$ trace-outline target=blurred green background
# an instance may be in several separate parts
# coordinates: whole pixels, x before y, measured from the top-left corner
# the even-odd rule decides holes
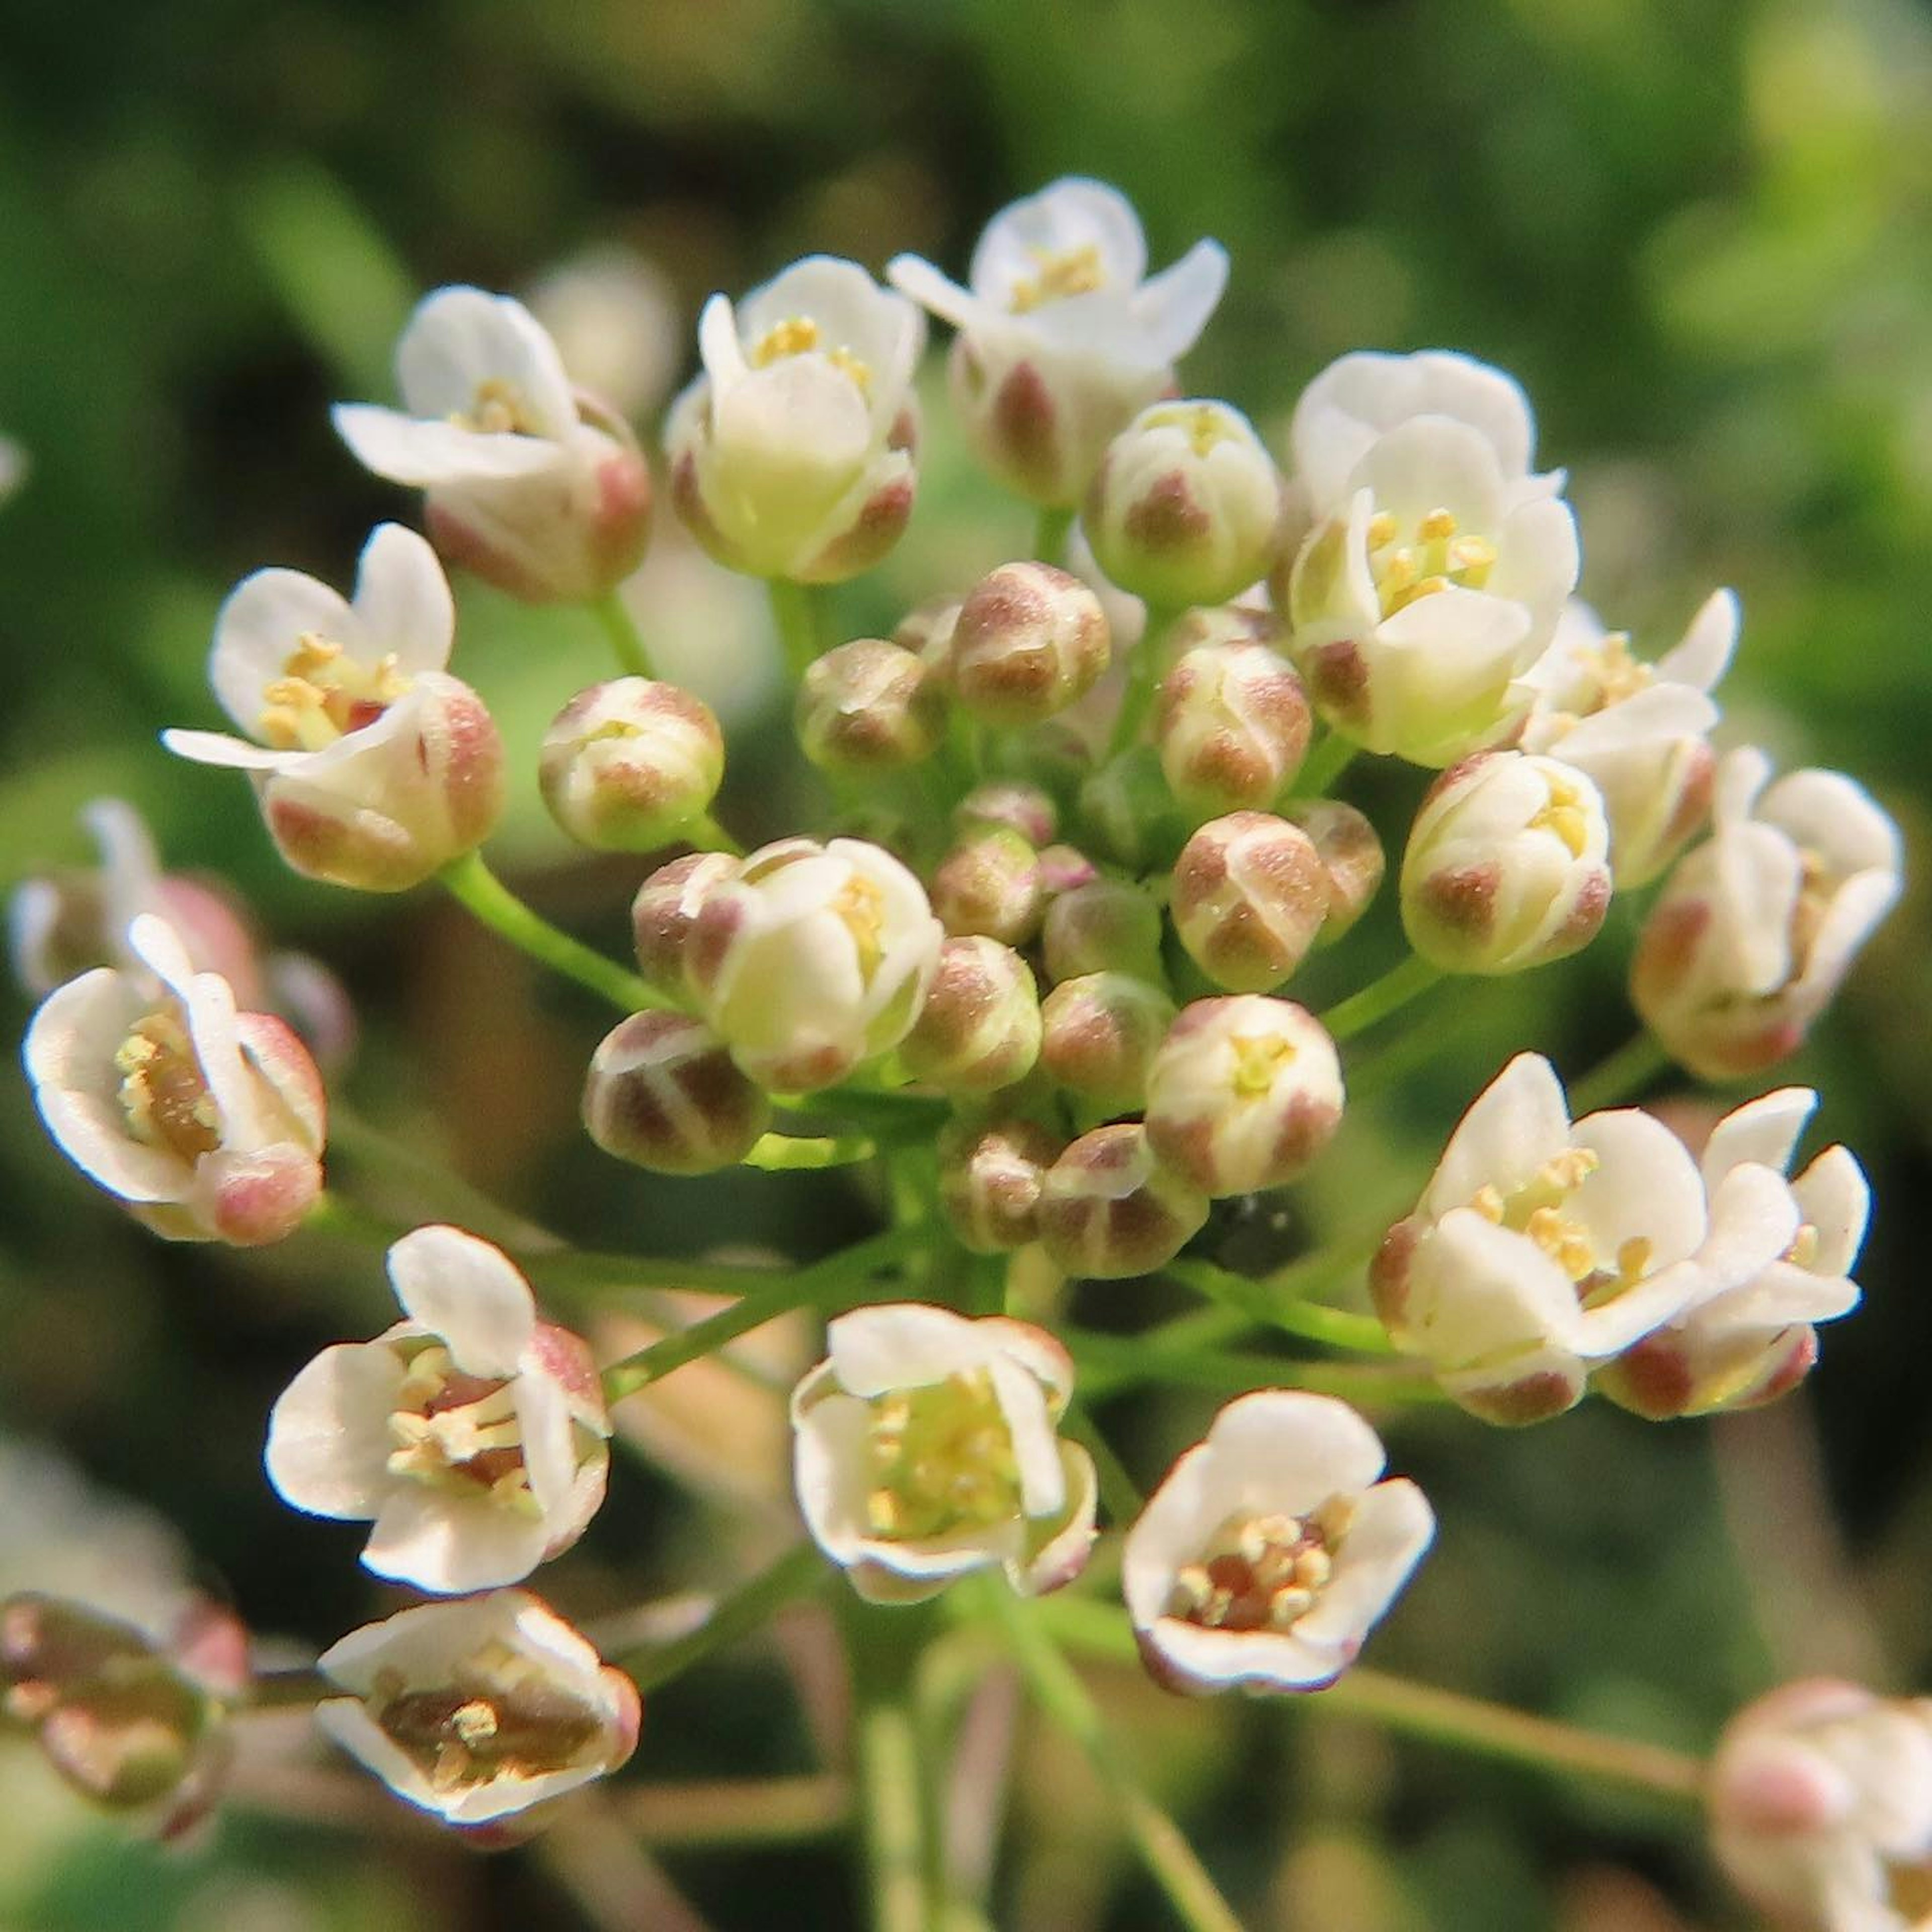
[[[1537,400],[1544,462],[1568,466],[1585,540],[1584,594],[1654,656],[1712,586],[1736,586],[1746,615],[1726,736],[1860,775],[1923,845],[1932,693],[1932,13],[1884,0],[1189,0],[495,1],[69,6],[14,0],[0,14],[0,428],[31,452],[29,484],[0,514],[0,886],[88,856],[75,812],[103,791],[136,801],[173,865],[227,874],[279,940],[320,954],[350,986],[364,1025],[338,1179],[386,1213],[476,1220],[418,1156],[589,1246],[698,1253],[724,1242],[806,1255],[862,1231],[871,1208],[845,1183],[800,1176],[657,1185],[590,1150],[574,1122],[580,1069],[606,1016],[530,976],[429,892],[382,902],[303,884],[278,867],[238,781],[170,761],[156,729],[217,722],[202,678],[212,616],[232,582],[271,561],[345,582],[368,526],[416,506],[357,471],[328,426],[332,399],[389,400],[389,346],[417,295],[449,280],[522,291],[584,250],[632,250],[663,284],[628,322],[642,430],[687,371],[696,306],[817,249],[882,264],[910,248],[958,272],[993,211],[1066,171],[1112,179],[1141,208],[1156,263],[1208,232],[1232,251],[1230,291],[1186,379],[1248,410],[1275,442],[1300,385],[1346,349],[1455,346],[1512,369]],[[1928,899],[1916,883],[1795,1075],[1825,1091],[1819,1130],[1862,1154],[1880,1198],[1861,1316],[1826,1337],[1824,1370],[1799,1398],[1757,1419],[1654,1430],[1594,1406],[1525,1439],[1440,1414],[1389,1420],[1394,1457],[1436,1500],[1441,1544],[1373,1649],[1376,1662],[1530,1707],[1701,1750],[1734,1705],[1780,1676],[1824,1669],[1907,1687],[1931,1667],[1932,1463],[1923,1388],[1932,1330],[1910,1219],[1930,1189]],[[386,1318],[379,1256],[312,1234],[256,1256],[160,1246],[126,1225],[47,1148],[18,1078],[0,1084],[0,1585],[117,1588],[182,1560],[154,1528],[106,1511],[116,1491],[171,1522],[194,1570],[261,1629],[316,1646],[391,1604],[354,1564],[358,1534],[283,1510],[258,1470],[267,1407],[315,1348]],[[1124,1676],[1101,1680],[1115,1719],[1256,1927],[1630,1932],[1740,1925],[1681,1820],[1379,1737],[1307,1708],[1179,1705]],[[590,1831],[487,1863],[414,1834],[380,1840],[268,1786],[208,1845],[163,1856],[95,1822],[17,1752],[0,1760],[0,1924],[9,1932],[420,1932],[681,1923],[633,1867]],[[1426,1009],[1434,1058],[1364,1106],[1286,1220],[1230,1214],[1211,1236],[1228,1258],[1261,1262],[1417,1179],[1467,1098],[1520,1045],[1577,1073],[1625,1037],[1628,914],[1582,960]],[[574,1615],[726,1581],[789,1534],[772,1401],[662,1420],[580,1551],[542,1586]],[[520,762],[502,865],[554,917],[617,947],[638,867],[572,860],[542,818],[530,753],[552,711],[606,664],[581,613],[529,612],[466,584],[457,667],[490,698]],[[807,1772],[820,1761],[808,1714],[837,1695],[812,1619],[654,1700],[631,1780]],[[669,656],[706,664],[734,744],[723,818],[748,841],[791,829],[758,603],[668,543],[638,608]],[[1022,1752],[997,1922],[1053,1932],[1160,1925],[1074,1759],[1038,1738]],[[1028,518],[969,470],[934,385],[920,506],[902,552],[844,601],[854,634],[1024,549]],[[718,1928],[860,1922],[836,1835],[770,1851],[664,1850],[664,1868]],[[1144,1480],[1205,1424],[1206,1396],[1115,1403],[1102,1417]],[[1385,919],[1326,964],[1322,996],[1394,956]],[[1408,782],[1374,775],[1357,795],[1398,827]],[[1154,1304],[1094,1295],[1084,1319],[1133,1323]],[[599,1904],[596,1870],[633,1888]]]

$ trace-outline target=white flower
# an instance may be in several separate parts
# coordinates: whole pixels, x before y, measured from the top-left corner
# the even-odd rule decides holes
[[[1657,1418],[1759,1406],[1789,1391],[1814,1365],[1819,1344],[1813,1324],[1844,1316],[1858,1304],[1861,1290],[1851,1276],[1869,1217],[1869,1190],[1858,1160],[1842,1145],[1821,1152],[1790,1185],[1802,1221],[1789,1249],[1761,1270],[1652,1334],[1606,1368],[1600,1379],[1605,1394],[1640,1414]],[[1792,1087],[1766,1094],[1732,1111],[1714,1128],[1700,1163],[1707,1191],[1716,1197],[1731,1172],[1747,1162],[1783,1174],[1818,1098],[1812,1090]]]
[[[675,506],[688,526],[717,560],[750,575],[814,583],[840,581],[872,566],[898,539],[914,496],[917,409],[910,382],[924,343],[924,319],[910,302],[877,284],[854,262],[814,256],[795,263],[737,304],[714,294],[700,316],[699,346],[705,372],[674,403],[664,432]]]
[[[1203,1694],[1238,1688],[1270,1691],[1325,1688],[1354,1661],[1368,1632],[1400,1592],[1432,1539],[1435,1516],[1421,1491],[1407,1479],[1381,1480],[1386,1455],[1376,1433],[1354,1409],[1334,1398],[1298,1391],[1263,1390],[1238,1399],[1219,1412],[1205,1440],[1181,1456],[1126,1534],[1122,1592],[1148,1668],[1168,1688]]]
[[[584,601],[612,589],[642,561],[651,500],[649,471],[627,427],[614,414],[574,391],[554,343],[522,304],[470,287],[437,290],[419,304],[398,344],[396,367],[403,410],[364,404],[337,405],[334,426],[359,461],[379,476],[427,491],[425,512],[431,535],[445,555],[512,594],[534,602]]]
[[[640,1700],[632,1679],[601,1659],[584,1636],[527,1592],[502,1589],[484,1596],[418,1606],[350,1634],[322,1655],[317,1668],[347,1696],[325,1699],[316,1708],[320,1728],[407,1802],[458,1828],[487,1828],[618,1768],[634,1750],[640,1721]]]
[[[400,525],[382,525],[362,550],[352,603],[314,578],[281,568],[258,571],[236,586],[218,613],[209,674],[218,701],[248,738],[180,729],[162,734],[169,749],[195,761],[254,773],[266,822],[281,853],[298,872],[368,890],[404,890],[476,846],[493,826],[502,803],[502,746],[487,710],[471,688],[443,672],[453,643],[454,614],[447,582],[429,544]]]
[[[1631,964],[1633,1002],[1656,1037],[1685,1067],[1720,1081],[1762,1070],[1794,1053],[1901,889],[1902,846],[1897,827],[1857,783],[1838,773],[1806,769],[1768,784],[1771,762],[1762,752],[1748,748],[1730,754],[1718,768],[1712,836],[1679,860],[1652,910]]]
[[[915,255],[895,257],[886,272],[893,284],[959,331],[950,366],[954,401],[977,453],[1003,482],[1040,504],[1071,506],[1079,500],[1108,443],[1140,410],[1172,388],[1174,362],[1194,344],[1221,296],[1228,266],[1220,244],[1203,239],[1168,269],[1147,278],[1145,239],[1132,206],[1113,188],[1091,179],[1065,178],[1001,211],[980,238],[964,289]]]
[[[64,1154],[147,1227],[170,1238],[255,1245],[283,1238],[302,1221],[321,1191],[326,1105],[321,1081],[309,1053],[281,1020],[238,1010],[232,988],[216,974],[193,971],[179,938],[158,917],[140,916],[128,935],[138,969],[96,968],[55,992],[34,1014],[22,1052],[44,1121]]]
[[[1567,604],[1549,649],[1526,676],[1536,694],[1520,742],[1526,752],[1553,754],[1589,776],[1602,793],[1611,828],[1611,855],[1618,887],[1628,890],[1654,880],[1700,826],[1709,808],[1716,760],[1707,740],[1720,714],[1708,694],[1722,676],[1735,648],[1740,615],[1734,593],[1718,590],[1697,610],[1679,644],[1653,664],[1633,658],[1625,634],[1606,634],[1589,607],[1574,598]]]
[[[1747,1707],[1728,1726],[1711,1766],[1708,1799],[1713,1850],[1736,1884],[1780,1922],[1822,1932],[1912,1932],[1926,1924],[1927,1886],[1932,1880],[1932,1699],[1885,1699],[1852,1683],[1819,1678],[1788,1684]]]
[[[264,1459],[271,1481],[286,1502],[314,1515],[374,1522],[362,1560],[372,1572],[441,1593],[464,1592],[516,1581],[576,1541],[603,1498],[608,1469],[608,1421],[596,1370],[580,1338],[538,1318],[530,1286],[508,1258],[491,1245],[451,1226],[418,1228],[388,1250],[388,1271],[406,1318],[370,1342],[332,1346],[304,1368],[274,1405]]]
[[[938,1307],[910,1304],[859,1308],[828,1326],[828,1358],[803,1378],[792,1397],[796,1493],[809,1532],[862,1595],[876,1601],[917,1601],[972,1570],[1000,1567],[1016,1591],[1035,1595],[1061,1586],[1084,1568],[1094,1534],[1097,1486],[1090,1456],[1054,1432],[1072,1390],[1072,1365],[1058,1342],[1038,1328],[1000,1316],[970,1319]]]
[[[1415,1211],[1389,1231],[1370,1274],[1378,1311],[1398,1347],[1428,1360],[1443,1389],[1463,1406],[1492,1421],[1522,1424],[1562,1412],[1580,1399],[1591,1366],[1616,1355],[1692,1308],[1754,1278],[1786,1250],[1798,1231],[1798,1210],[1780,1174],[1748,1159],[1724,1171],[1708,1201],[1703,1181],[1684,1144],[1660,1122],[1635,1108],[1598,1112],[1572,1124],[1561,1084],[1546,1059],[1518,1054],[1472,1105],[1454,1132]]]
[[[944,932],[916,877],[887,852],[862,841],[790,838],[760,849],[707,894],[693,920],[683,950],[686,981],[708,1022],[748,1076],[778,1091],[809,1091],[832,1084],[902,1041],[917,1018],[936,971]]]

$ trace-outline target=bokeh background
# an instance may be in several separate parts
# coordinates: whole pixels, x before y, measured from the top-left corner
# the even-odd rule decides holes
[[[1543,460],[1570,467],[1592,601],[1654,656],[1712,586],[1735,585],[1746,614],[1726,735],[1862,776],[1924,850],[1932,692],[1932,13],[1900,0],[470,0],[416,5],[10,2],[0,13],[0,428],[31,452],[30,481],[0,514],[0,886],[87,859],[76,812],[104,792],[136,802],[173,865],[226,874],[273,934],[338,971],[360,1010],[335,1180],[376,1213],[509,1230],[520,1216],[595,1248],[811,1255],[867,1228],[871,1204],[836,1176],[656,1184],[591,1150],[574,1120],[582,1065],[607,1016],[531,974],[431,892],[380,902],[303,884],[278,868],[238,782],[170,760],[157,728],[215,722],[202,672],[213,611],[235,579],[269,561],[344,580],[369,526],[416,506],[358,472],[328,427],[331,399],[389,399],[388,350],[416,296],[449,280],[540,294],[650,432],[688,368],[697,305],[820,249],[872,266],[912,248],[957,271],[992,211],[1066,171],[1114,180],[1142,208],[1157,262],[1209,232],[1232,250],[1229,294],[1186,375],[1278,434],[1300,385],[1350,347],[1460,346],[1515,370],[1538,404]],[[1396,1462],[1425,1481],[1444,1524],[1438,1550],[1374,1647],[1378,1663],[1531,1708],[1702,1750],[1734,1705],[1782,1676],[1823,1669],[1910,1688],[1931,1667],[1932,1448],[1924,1419],[1932,1321],[1919,1264],[1932,1105],[1928,901],[1917,882],[1795,1073],[1825,1091],[1818,1135],[1853,1145],[1880,1193],[1863,1314],[1827,1338],[1824,1370],[1798,1398],[1756,1419],[1651,1429],[1595,1405],[1525,1438],[1433,1412],[1388,1418]],[[283,1510],[258,1467],[268,1406],[310,1353],[384,1318],[379,1253],[316,1234],[261,1256],[160,1246],[124,1222],[49,1150],[16,1076],[0,1084],[0,1591],[38,1583],[122,1600],[196,1582],[226,1595],[256,1628],[314,1648],[393,1604],[355,1564],[358,1534]],[[634,1786],[744,1774],[836,1774],[837,1671],[824,1618],[806,1615],[658,1696],[620,1797],[536,1850],[485,1862],[339,1802],[346,1778],[268,1769],[209,1843],[165,1856],[86,1814],[22,1752],[0,1754],[0,1924],[11,1932],[489,1932],[506,1927],[842,1927],[860,1922],[846,1840],[805,1807],[795,1844],[750,1852],[691,1845],[691,1819],[629,1804]],[[1116,1726],[1256,1927],[1639,1932],[1742,1925],[1680,1817],[1374,1734],[1312,1708],[1186,1705],[1100,1672]],[[801,1331],[646,1416],[589,1541],[544,1587],[580,1616],[729,1582],[790,1535],[776,1396],[812,1340]],[[1358,1109],[1333,1156],[1284,1212],[1217,1222],[1219,1251],[1251,1264],[1358,1225],[1364,1201],[1400,1200],[1468,1097],[1515,1047],[1538,1045],[1575,1074],[1627,1037],[1628,908],[1582,960],[1422,1009],[1409,1072]],[[638,867],[573,858],[542,818],[530,755],[551,712],[606,663],[582,614],[531,612],[466,584],[457,667],[490,698],[520,764],[500,866],[553,917],[617,947]],[[749,842],[791,827],[762,606],[666,532],[634,602],[664,652],[726,715],[734,763],[721,816]],[[1076,1756],[1021,1721],[993,1918],[1039,1932],[1125,1932],[1162,1924]],[[902,550],[844,602],[852,634],[1025,548],[1028,518],[971,472],[934,385],[921,504]],[[1144,1480],[1204,1426],[1213,1398],[1196,1393],[1107,1404],[1101,1419]],[[1395,956],[1386,919],[1323,967],[1322,998]],[[1172,1306],[1132,1290],[1082,1303],[1083,1319],[1129,1327]],[[1356,795],[1399,827],[1408,780],[1372,775]],[[980,1718],[990,1765],[1014,1714],[997,1681]]]

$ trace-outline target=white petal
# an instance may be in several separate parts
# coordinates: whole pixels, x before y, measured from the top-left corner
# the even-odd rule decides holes
[[[1715,687],[1727,669],[1736,646],[1741,622],[1741,610],[1735,592],[1726,588],[1714,592],[1694,615],[1680,644],[1658,662],[1656,670],[1660,679],[1683,682],[1707,692]]]
[[[388,1471],[389,1418],[397,1406],[404,1367],[394,1350],[380,1342],[338,1345],[326,1349],[303,1369],[278,1400],[271,1414],[264,1460],[269,1480],[284,1501],[310,1514],[338,1519],[374,1519],[396,1480]]]
[[[1132,314],[1146,334],[1152,357],[1163,364],[1175,362],[1193,346],[1220,300],[1228,278],[1229,263],[1226,250],[1219,243],[1204,238],[1172,266],[1148,280],[1132,298]]]
[[[542,1560],[549,1534],[543,1522],[480,1494],[473,1499],[408,1483],[393,1489],[382,1503],[361,1560],[373,1574],[440,1594],[461,1594],[514,1582],[529,1575]]]
[[[1177,1673],[1199,1689],[1211,1692],[1245,1685],[1259,1689],[1295,1690],[1325,1685],[1334,1678],[1348,1660],[1340,1652],[1293,1634],[1264,1630],[1238,1631],[1198,1626],[1163,1616],[1145,1629],[1147,1639]]]
[[[892,285],[926,310],[962,330],[971,329],[982,317],[981,306],[970,292],[943,274],[934,266],[917,256],[907,254],[896,256],[887,264],[886,275]]]
[[[514,1403],[526,1474],[532,1496],[547,1522],[569,1497],[575,1475],[574,1438],[567,1396],[554,1378],[537,1373],[519,1375],[513,1385]]]
[[[352,656],[362,657],[363,640],[360,622],[348,604],[329,585],[294,570],[272,567],[255,572],[235,586],[218,613],[208,673],[215,696],[230,718],[244,734],[256,735],[270,684],[285,676],[289,661],[304,636],[313,635],[340,644]]]
[[[1789,1248],[1798,1231],[1801,1214],[1796,1196],[1780,1171],[1746,1161],[1731,1168],[1712,1193],[1710,1233],[1696,1259],[1712,1285],[1711,1292],[1720,1292],[1753,1279]]]
[[[1570,1120],[1564,1090],[1550,1062],[1540,1054],[1517,1054],[1475,1100],[1453,1133],[1424,1198],[1424,1210],[1434,1217],[1468,1203],[1484,1186],[1492,1186],[1505,1196],[1528,1184],[1541,1167],[1570,1145]]]
[[[1004,1354],[994,1354],[986,1366],[990,1381],[1007,1428],[1020,1486],[1022,1511],[1030,1519],[1056,1516],[1065,1507],[1064,1474],[1053,1425],[1046,1408],[1045,1392],[1037,1378]]]
[[[1788,774],[1768,788],[1757,802],[1756,817],[1788,833],[1802,848],[1818,854],[1830,873],[1841,878],[1870,869],[1897,874],[1902,868],[1904,846],[1897,825],[1862,785],[1840,772],[1805,769]]]
[[[569,460],[569,451],[564,442],[512,433],[484,434],[443,422],[421,420],[397,411],[373,405],[338,404],[331,411],[334,426],[352,454],[372,473],[412,488],[535,476]]]
[[[860,1308],[836,1318],[827,1326],[829,1357],[840,1387],[854,1396],[867,1400],[892,1390],[928,1385],[986,1363],[992,1351],[992,1340],[978,1336],[970,1319],[928,1304],[908,1303]]]
[[[1639,1109],[1600,1112],[1577,1123],[1572,1132],[1576,1145],[1595,1154],[1600,1163],[1572,1195],[1567,1209],[1588,1231],[1601,1266],[1613,1267],[1626,1243],[1640,1240],[1649,1246],[1646,1271],[1676,1263],[1696,1251],[1706,1234],[1706,1190],[1696,1166],[1682,1141],[1660,1122]]]
[[[1834,1145],[1817,1156],[1792,1184],[1792,1192],[1805,1222],[1816,1231],[1817,1247],[1809,1265],[1822,1274],[1846,1274],[1856,1264],[1870,1218],[1870,1188],[1859,1162],[1844,1147]]]
[[[1517,1355],[1551,1343],[1575,1351],[1583,1322],[1568,1275],[1527,1237],[1498,1226],[1472,1210],[1457,1208],[1444,1216],[1418,1248],[1412,1262],[1410,1311],[1406,1322],[1413,1346],[1446,1370],[1508,1364]]]
[[[573,392],[554,342],[520,302],[470,287],[452,286],[436,291],[419,304],[397,346],[397,374],[404,406],[416,417],[438,418],[466,414],[476,407],[479,389],[492,382],[507,386],[539,436],[561,440],[574,428],[577,419]]]
[[[1772,1091],[1741,1106],[1722,1118],[1712,1130],[1700,1163],[1706,1186],[1714,1190],[1732,1168],[1743,1162],[1753,1162],[1782,1173],[1788,1170],[1796,1145],[1816,1106],[1818,1096],[1812,1089],[1792,1086]]]
[[[1378,1483],[1359,1498],[1330,1579],[1311,1611],[1295,1624],[1295,1635],[1318,1644],[1339,1646],[1360,1640],[1397,1595],[1434,1538],[1435,1514],[1420,1488],[1405,1478]]]
[[[396,524],[385,524],[374,531],[359,558],[354,608],[375,654],[393,654],[404,674],[442,670],[448,662],[454,638],[454,607],[447,579],[432,545],[414,532]]]
[[[974,295],[1002,310],[1011,309],[1018,284],[1038,274],[1042,259],[1064,255],[1091,246],[1096,250],[1106,287],[1118,292],[1138,286],[1145,268],[1145,244],[1138,217],[1124,196],[1107,184],[1084,177],[1066,177],[1002,210],[983,231],[973,255],[968,278]]]
[[[378,1778],[395,1795],[423,1810],[440,1814],[445,1802],[416,1765],[381,1729],[362,1702],[352,1697],[325,1699],[316,1706],[314,1716],[316,1728]]]
[[[1220,1520],[1209,1515],[1208,1498],[1213,1475],[1214,1452],[1205,1441],[1186,1450],[1178,1458],[1126,1533],[1122,1552],[1122,1596],[1136,1628],[1149,1629],[1162,1616],[1178,1569],[1198,1558],[1202,1544]]]
[[[1207,1439],[1216,1461],[1216,1487],[1238,1487],[1244,1501],[1252,1496],[1254,1508],[1300,1514],[1332,1496],[1364,1490],[1380,1476],[1386,1460],[1384,1448],[1375,1430],[1354,1408],[1336,1398],[1300,1391],[1267,1390],[1240,1397],[1222,1408],[1212,1424]]]
[[[866,1402],[842,1394],[831,1394],[794,1410],[794,1486],[801,1514],[814,1541],[834,1562],[847,1567],[856,1561],[868,1535],[865,1502],[871,1486],[866,1458],[872,1418]]]
[[[506,1256],[493,1245],[454,1227],[437,1225],[416,1228],[392,1245],[387,1253],[389,1276],[406,1315],[446,1340],[456,1366],[467,1374],[508,1378],[519,1372],[520,1358],[536,1327],[535,1304],[528,1282]]]
[[[272,751],[228,735],[193,730],[172,728],[162,731],[160,740],[170,752],[195,762],[216,767],[268,772],[281,772],[294,769],[310,754],[298,751]]]
[[[748,371],[731,302],[722,294],[715,294],[707,300],[700,312],[698,331],[701,363],[716,392],[722,393],[744,378]]]

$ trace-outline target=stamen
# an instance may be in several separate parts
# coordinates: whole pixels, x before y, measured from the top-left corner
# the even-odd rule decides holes
[[[272,749],[314,751],[322,748],[348,732],[370,723],[410,688],[410,680],[400,672],[395,655],[386,654],[371,666],[352,658],[340,644],[314,633],[304,633],[285,663],[284,675],[264,688],[264,707],[256,722],[256,735]]]
[[[975,1369],[924,1388],[889,1394],[874,1399],[866,1450],[874,1483],[867,1496],[866,1514],[872,1534],[889,1540],[926,1538],[1009,1520],[1019,1510],[1019,1486],[1010,1430],[986,1372]]]
[[[1275,1512],[1230,1519],[1222,1524],[1198,1559],[1178,1568],[1166,1613],[1204,1628],[1239,1631],[1288,1630],[1312,1608],[1334,1574],[1335,1561],[1355,1511],[1352,1499],[1332,1496],[1304,1518]]]
[[[182,1018],[173,1010],[160,1009],[139,1021],[114,1053],[114,1066],[123,1076],[116,1094],[131,1136],[143,1145],[164,1149],[191,1163],[220,1144],[220,1115]]]
[[[1035,275],[1016,280],[1010,296],[1010,312],[1017,314],[1028,313],[1049,302],[1092,292],[1104,286],[1105,273],[1097,245],[1091,243],[1058,254],[1038,247],[1028,251],[1037,267]]]

